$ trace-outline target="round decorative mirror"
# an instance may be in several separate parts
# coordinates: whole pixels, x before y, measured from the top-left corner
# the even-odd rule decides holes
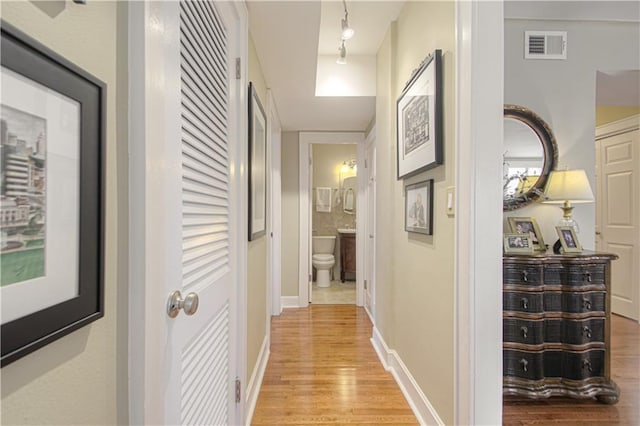
[[[504,141],[503,164],[503,210],[513,210],[524,206],[538,199],[542,196],[550,172],[556,168],[558,153],[555,138],[547,123],[532,111],[524,107],[516,105],[504,105]]]

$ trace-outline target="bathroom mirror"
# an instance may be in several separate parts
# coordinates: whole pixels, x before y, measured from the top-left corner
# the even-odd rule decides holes
[[[504,141],[503,164],[503,210],[507,211],[520,208],[541,197],[550,172],[556,168],[558,153],[555,138],[547,123],[534,112],[524,107],[516,105],[504,105]]]
[[[343,184],[343,195],[342,193],[343,201],[343,211],[348,214],[355,214],[356,208],[357,182],[357,177],[352,176],[344,179]]]

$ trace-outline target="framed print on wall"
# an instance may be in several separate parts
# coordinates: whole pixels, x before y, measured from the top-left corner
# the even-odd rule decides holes
[[[432,179],[405,186],[405,231],[419,233],[429,235],[433,235],[433,179]]]
[[[1,329],[1,366],[6,365],[35,350],[104,316],[103,261],[104,194],[103,189],[103,162],[106,85],[94,77],[6,23],[2,22],[1,36],[0,165],[0,294],[2,302]]]
[[[249,201],[248,205],[249,219],[248,239],[251,241],[263,236],[266,232],[266,142],[267,134],[266,115],[252,82],[249,83],[249,150],[248,154],[249,184]]]
[[[441,50],[437,49],[426,58],[418,68],[414,71],[397,102],[397,178],[400,179],[437,166],[443,163],[442,73]]]
[[[512,233],[521,234],[527,234],[531,236],[533,246],[535,251],[546,251],[546,247],[543,240],[542,234],[535,218],[531,217],[509,217],[508,222]]]

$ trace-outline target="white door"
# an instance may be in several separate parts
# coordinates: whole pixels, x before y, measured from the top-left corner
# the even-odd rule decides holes
[[[640,311],[639,288],[640,290],[639,273],[640,254],[639,249],[640,181],[639,130],[615,135],[597,140],[597,205],[596,246],[598,250],[617,254],[620,258],[612,263],[612,312],[638,320]]]
[[[130,12],[131,157],[130,161],[131,195],[131,297],[130,324],[131,422],[135,424],[180,424],[221,425],[242,423],[242,405],[236,405],[235,385],[242,363],[238,323],[244,308],[238,296],[244,275],[240,274],[239,257],[246,237],[243,195],[240,175],[245,137],[241,115],[244,111],[242,79],[236,80],[236,59],[239,55],[242,28],[246,28],[242,10],[232,3],[172,1],[168,2],[132,2]],[[169,314],[168,296],[178,290],[184,298],[198,296],[199,303],[196,312],[188,316],[189,303],[172,318]]]
[[[364,264],[365,278],[364,285],[364,306],[372,320],[375,316],[375,258],[376,254],[375,249],[375,217],[376,203],[375,199],[376,193],[376,157],[375,130],[372,130],[371,136],[367,141],[365,148],[365,171],[367,180],[366,199],[366,222]]]

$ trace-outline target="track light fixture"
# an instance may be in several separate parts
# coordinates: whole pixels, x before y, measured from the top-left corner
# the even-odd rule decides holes
[[[341,44],[338,49],[339,56],[336,62],[338,64],[346,64],[346,52],[345,41],[352,38],[354,34],[354,30],[349,26],[348,17],[348,12],[346,4],[346,0],[343,0],[344,10],[344,17],[341,21]]]
[[[341,39],[344,40],[348,40],[352,38],[355,32],[349,25],[348,18],[348,12],[346,4],[346,0],[343,0],[344,9],[345,13],[344,17],[341,21]]]
[[[338,49],[339,53],[339,56],[336,62],[338,64],[345,64],[347,63],[346,58],[346,49],[345,45],[344,40],[342,40],[341,45]]]

